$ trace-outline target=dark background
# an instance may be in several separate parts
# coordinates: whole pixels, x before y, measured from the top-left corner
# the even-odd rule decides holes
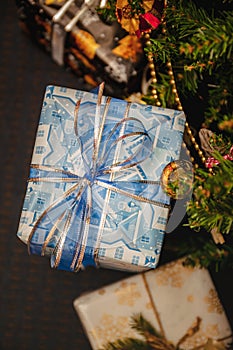
[[[46,85],[51,84],[83,89],[89,89],[71,73],[53,63],[49,55],[36,46],[20,29],[18,25],[16,4],[13,0],[1,1],[0,8],[0,140],[0,163],[1,169],[0,192],[1,199],[0,218],[0,324],[0,349],[7,350],[19,349],[50,350],[80,349],[90,350],[90,345],[84,333],[80,322],[73,308],[73,300],[81,294],[90,291],[128,276],[127,273],[111,270],[90,268],[77,274],[52,270],[47,259],[36,256],[28,256],[26,247],[16,236],[17,228],[25,191],[29,167],[44,90]],[[233,302],[232,270],[219,273],[212,272],[212,277],[232,327],[233,323]],[[167,259],[165,249],[160,260],[160,264],[164,263]]]

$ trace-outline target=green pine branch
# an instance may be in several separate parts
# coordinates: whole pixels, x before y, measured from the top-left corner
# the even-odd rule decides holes
[[[195,262],[205,267],[215,264],[216,268],[226,265],[233,267],[233,246],[232,248],[233,235],[233,162],[225,159],[217,152],[212,155],[221,162],[213,168],[214,174],[210,174],[207,169],[197,169],[195,173],[195,178],[193,196],[187,207],[188,225],[194,232],[191,238],[191,244],[184,241],[179,253],[189,255],[189,262],[193,263]],[[225,240],[224,244],[217,244],[213,241],[212,234],[214,232],[222,234]]]
[[[190,126],[195,127],[195,115],[192,100],[196,104],[198,112],[197,118],[203,126],[218,134],[221,133],[225,136],[233,137],[233,13],[231,4],[232,0],[217,0],[213,1],[207,0],[178,0],[169,0],[167,4],[164,23],[151,33],[151,45],[144,46],[145,54],[153,54],[157,80],[151,85],[147,95],[142,98],[149,104],[153,105],[155,101],[151,96],[154,87],[157,91],[162,107],[176,109],[176,102],[166,63],[171,61],[177,90]],[[233,242],[233,191],[232,187],[233,177],[233,162],[223,160],[221,155],[215,154],[216,158],[220,157],[220,164],[214,168],[214,176],[210,176],[206,169],[195,169],[195,178],[193,198],[188,207],[188,223],[193,231],[191,244],[184,239],[181,243],[180,254],[190,254],[190,261],[195,261],[206,267],[213,264],[220,265],[227,264],[233,266],[233,252],[231,247]],[[106,8],[101,10],[106,20],[116,20],[116,0],[108,0]],[[221,245],[213,243],[211,230],[216,230],[224,236],[225,243]],[[129,0],[133,10],[138,13],[141,1]]]
[[[233,70],[233,66],[232,62],[227,62],[215,71],[214,75],[208,82],[208,106],[205,112],[205,127],[217,130],[219,130],[219,132],[231,135],[233,134]]]
[[[194,231],[188,235],[186,234],[181,241],[175,243],[177,251],[177,256],[184,258],[184,265],[190,266],[199,266],[205,268],[213,268],[216,272],[224,269],[233,269],[233,252],[232,243],[228,244],[216,245],[212,239],[206,231],[202,231],[196,232]]]
[[[98,350],[151,350],[147,343],[145,341],[134,338],[123,338],[125,339],[120,339],[114,342],[110,342],[100,349]]]
[[[153,325],[140,314],[136,314],[131,317],[130,327],[135,330],[145,339],[131,338],[127,338],[119,339],[114,342],[108,342],[104,347],[98,350],[153,350],[157,349],[162,350],[179,350],[179,348],[175,346],[168,341],[157,331]]]
[[[196,170],[196,173],[194,185],[193,200],[189,203],[187,211],[189,218],[189,224],[192,229],[203,228],[209,232],[216,228],[219,233],[226,234],[233,233],[233,162],[225,159],[216,153],[214,157],[220,160],[220,164],[214,167],[214,175],[211,175],[208,170],[202,169]]]
[[[228,60],[232,59],[233,39],[232,35],[233,25],[233,13],[223,12],[221,18],[212,19],[209,17],[207,17],[205,23],[201,26],[198,29],[191,37],[189,43],[185,42],[180,42],[180,52],[183,48],[186,57],[191,59],[195,61],[200,61],[202,65],[196,65],[197,69],[198,68],[203,70],[203,63],[206,63],[204,67],[209,69],[210,72],[212,72],[213,67],[222,64]]]
[[[179,52],[195,62],[200,61],[201,65],[196,64],[196,68],[203,69],[203,62],[211,71],[214,64],[219,64],[228,60],[232,59],[233,39],[232,35],[233,27],[233,11],[224,11],[220,13],[213,10],[211,14],[201,7],[197,7],[193,1],[170,1],[166,13],[166,19],[168,30],[168,35],[173,37],[179,44]]]
[[[151,40],[151,45],[145,49],[146,54],[151,53],[155,60],[158,81],[153,87],[157,89],[161,102],[163,107],[173,108],[175,107],[171,89],[169,86],[169,78],[163,78],[167,75],[166,62],[170,61],[172,65],[177,87],[178,93],[183,102],[187,101],[193,95],[198,96],[200,93],[200,85],[205,91],[206,106],[203,112],[204,118],[204,125],[217,131],[225,132],[229,134],[233,134],[233,38],[232,34],[233,30],[233,11],[219,11],[214,8],[215,2],[210,7],[212,11],[197,6],[194,1],[183,0],[179,1],[172,0],[168,2],[165,16],[166,28],[166,35],[162,32],[161,28],[153,32]],[[200,99],[205,98],[200,95]],[[146,100],[150,103],[154,101]]]
[[[116,15],[116,0],[108,0],[105,7],[101,8],[102,7],[97,7],[97,9],[96,9],[98,14],[103,21],[103,22],[110,23],[111,23],[117,20]]]
[[[145,335],[150,334],[157,337],[162,338],[162,336],[152,325],[152,324],[143,317],[142,314],[137,314],[132,316],[130,324],[131,328],[135,330],[141,335],[145,337]]]
[[[151,324],[140,314],[137,314],[130,318],[132,321],[131,326],[139,332],[139,334],[144,335],[145,340],[141,340],[136,338],[127,338],[119,339],[114,342],[109,342],[103,346],[100,350],[182,350],[179,345],[188,337],[192,337],[199,329],[199,325],[200,319],[197,318],[197,322],[194,326],[190,327],[184,335],[180,340],[177,345],[174,345],[159,334]],[[206,349],[210,349],[209,345],[212,344],[211,349],[219,349],[219,344],[221,344],[221,348],[228,349],[229,347],[219,343],[215,345],[211,342],[213,341],[210,337],[207,342],[201,346],[195,347],[194,346],[193,350],[197,350],[201,348]]]
[[[127,337],[122,339],[119,339],[113,342],[109,342],[102,348],[98,350],[151,350],[151,348],[147,341],[146,342],[146,338],[150,333],[153,337],[154,336],[158,335],[160,338],[160,335],[155,329],[150,322],[147,321],[142,315],[143,314],[136,314],[131,317],[131,321],[130,324],[131,328],[136,330],[144,339],[132,338]]]

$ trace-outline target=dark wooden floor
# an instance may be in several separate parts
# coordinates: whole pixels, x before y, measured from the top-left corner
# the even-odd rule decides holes
[[[17,227],[26,185],[30,161],[41,104],[45,86],[49,84],[63,85],[84,90],[85,87],[74,75],[53,63],[48,55],[35,45],[29,39],[19,28],[17,21],[16,7],[13,0],[1,2],[0,19],[0,163],[1,170],[0,185],[1,206],[0,211],[0,294],[0,349],[7,350],[43,350],[58,350],[77,349],[90,350],[90,346],[72,306],[73,300],[82,293],[90,291],[120,279],[129,275],[123,272],[91,268],[77,274],[52,270],[47,259],[35,256],[28,256],[26,246],[16,237]],[[232,326],[233,324],[233,303],[232,271],[213,275],[220,297]]]

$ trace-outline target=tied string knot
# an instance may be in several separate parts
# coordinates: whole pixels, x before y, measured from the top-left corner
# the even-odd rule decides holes
[[[200,317],[196,317],[196,319],[191,326],[176,344],[176,345],[169,341],[162,332],[160,334],[156,332],[157,335],[146,332],[144,334],[146,341],[152,350],[181,350],[187,347],[186,346],[183,348],[182,344],[184,344],[188,339],[193,337],[200,329],[201,319]],[[208,338],[207,340],[200,345],[195,346],[190,349],[193,350],[205,350],[210,349],[214,350],[221,349],[223,350],[229,348],[224,342],[232,338],[232,335],[230,335],[225,337],[217,339]]]
[[[166,335],[165,329],[164,329],[160,315],[153,298],[151,290],[146,277],[145,273],[141,274],[144,286],[145,286],[155,318],[158,324],[159,331],[153,329],[153,333],[148,331],[143,332],[146,341],[152,350],[182,350],[183,344],[198,333],[200,329],[202,320],[198,315],[195,320],[191,326],[187,330],[184,335],[180,338],[176,344],[170,341]],[[220,349],[218,346],[220,345],[222,349],[227,349],[225,343],[228,339],[232,340],[232,333],[222,338],[216,339],[209,338],[200,345],[194,346],[189,350],[201,350],[210,349],[209,345],[212,345],[211,349]]]
[[[92,133],[92,138],[79,134],[79,119],[81,100],[77,102],[74,111],[74,132],[78,143],[79,165],[75,171],[69,171],[48,165],[32,164],[28,181],[34,183],[61,183],[65,188],[63,193],[46,208],[34,223],[28,239],[28,252],[43,255],[49,254],[51,258],[51,267],[72,271],[78,271],[82,265],[96,265],[98,261],[98,251],[105,223],[114,219],[111,214],[112,209],[108,205],[110,194],[114,192],[130,199],[162,207],[170,208],[166,201],[166,195],[158,201],[155,199],[160,187],[160,181],[141,179],[137,166],[150,157],[153,147],[152,140],[142,122],[136,118],[128,115],[131,104],[125,102],[126,108],[122,119],[106,126],[106,120],[110,104],[111,98],[107,96],[106,101],[102,106],[104,82],[99,87],[92,128],[88,135]],[[103,201],[98,192],[99,188],[106,193]],[[96,220],[96,211],[99,215],[98,224]],[[126,153],[126,147],[134,151]],[[129,178],[124,178],[126,174],[130,174]],[[68,183],[70,187],[66,190]]]

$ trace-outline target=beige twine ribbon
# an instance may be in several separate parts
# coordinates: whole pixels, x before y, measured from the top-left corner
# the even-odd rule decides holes
[[[189,338],[195,335],[200,329],[200,325],[202,320],[200,317],[196,317],[196,319],[192,325],[188,328],[186,332],[175,345],[167,339],[164,328],[162,324],[160,316],[153,299],[151,291],[144,272],[142,273],[142,277],[144,285],[146,289],[152,308],[154,314],[159,326],[161,337],[156,336],[149,333],[149,332],[145,334],[146,341],[150,345],[152,349],[159,350],[179,350],[182,343],[183,343]],[[206,346],[210,340],[216,342],[222,342],[232,337],[232,334],[223,338],[215,340],[208,338],[206,342],[196,347],[194,347],[190,350],[199,350],[203,349],[204,350]]]

